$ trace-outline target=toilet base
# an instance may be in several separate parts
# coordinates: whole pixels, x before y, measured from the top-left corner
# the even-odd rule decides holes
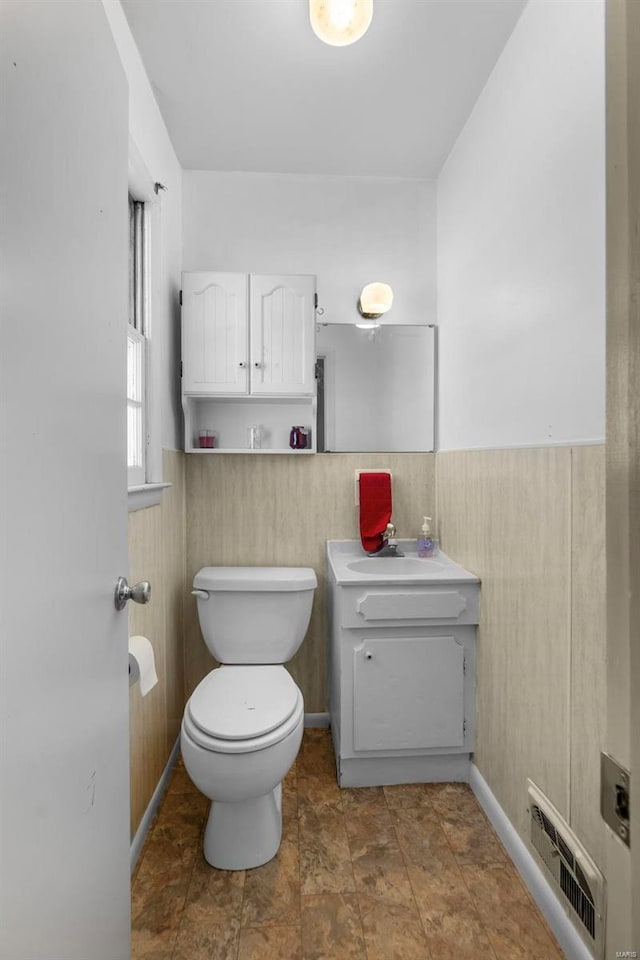
[[[267,862],[275,856],[280,845],[282,830],[282,787],[280,783],[266,795],[242,801],[234,802],[212,801],[204,838],[204,857],[211,866],[225,870],[238,870],[254,868]]]

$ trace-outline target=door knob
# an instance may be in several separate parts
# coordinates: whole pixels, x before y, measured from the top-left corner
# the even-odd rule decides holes
[[[145,604],[149,602],[151,594],[151,586],[149,580],[144,580],[137,583],[130,587],[125,577],[119,577],[116,584],[114,601],[116,609],[122,611],[130,599],[137,603]]]

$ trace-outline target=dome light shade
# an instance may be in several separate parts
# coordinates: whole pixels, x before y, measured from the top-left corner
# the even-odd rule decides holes
[[[344,46],[352,44],[361,38],[367,30],[372,20],[373,12],[373,0],[309,0],[310,19],[312,28],[317,37],[324,42],[333,46]]]
[[[379,282],[373,282],[365,286],[362,290],[358,303],[358,309],[361,315],[368,319],[376,319],[389,311],[393,302],[393,293],[392,289],[388,284]]]

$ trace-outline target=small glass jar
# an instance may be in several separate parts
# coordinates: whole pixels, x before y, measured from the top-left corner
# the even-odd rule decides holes
[[[262,440],[261,437],[261,429],[260,425],[254,424],[248,427],[248,445],[249,449],[260,449]]]
[[[215,448],[215,433],[211,430],[205,429],[199,431],[198,438],[200,449],[211,449]]]

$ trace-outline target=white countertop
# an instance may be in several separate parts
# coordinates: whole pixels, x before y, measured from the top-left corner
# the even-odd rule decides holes
[[[397,540],[398,547],[405,557],[369,557],[362,547],[360,541],[352,540],[326,540],[327,561],[337,583],[343,585],[376,584],[380,585],[397,584],[427,584],[480,583],[479,578],[455,562],[440,550],[431,558],[418,558],[416,540]]]

